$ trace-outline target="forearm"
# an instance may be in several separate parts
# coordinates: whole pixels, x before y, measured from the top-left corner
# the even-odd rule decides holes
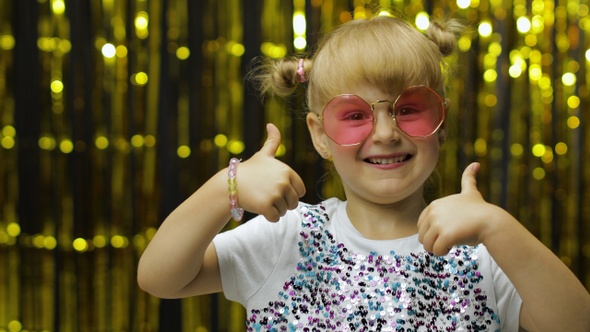
[[[566,330],[571,331],[590,331],[590,295],[572,272],[544,245],[539,241],[516,220],[505,211],[495,208],[492,214],[498,217],[491,221],[494,225],[483,241],[490,253],[509,278],[516,288],[523,301],[523,307],[528,313],[533,322],[534,326],[527,326],[533,330],[550,331]]]
[[[228,190],[228,168],[216,174],[168,216],[161,226],[141,257],[138,268],[138,282],[141,288],[158,297],[183,297],[221,291],[221,278],[215,247],[211,244],[213,239],[223,228],[230,218],[230,200]],[[289,166],[274,158],[280,145],[280,133],[275,125],[267,124],[268,136],[262,148],[239,167],[239,191],[245,195],[240,195],[239,205],[246,211],[264,216],[268,221],[276,221],[290,209],[297,207],[299,197],[305,195],[305,186],[298,174]]]
[[[201,269],[206,251],[213,238],[218,234],[230,218],[229,205],[227,190],[227,170],[223,170],[215,175],[170,214],[162,224],[141,257],[138,268],[138,282],[141,288],[158,297],[175,297],[196,278]]]

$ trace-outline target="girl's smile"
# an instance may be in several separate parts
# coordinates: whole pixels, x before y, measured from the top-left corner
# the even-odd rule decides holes
[[[412,154],[406,153],[397,153],[399,154],[381,155],[375,155],[365,158],[364,161],[369,163],[379,168],[385,169],[396,168],[401,166],[411,159],[413,157]]]

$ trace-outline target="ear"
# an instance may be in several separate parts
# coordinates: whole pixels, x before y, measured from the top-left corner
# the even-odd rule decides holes
[[[442,145],[441,146],[445,143],[447,136],[447,123],[448,119],[447,117],[450,103],[450,99],[446,98],[444,104],[444,109],[445,119],[442,124],[437,133],[438,137],[439,145]]]
[[[437,131],[439,145],[441,146],[445,143],[447,136],[447,132],[445,127],[443,123],[443,127],[442,125],[440,129],[439,127],[438,133]]]
[[[325,159],[329,159],[331,156],[328,141],[327,143],[328,138],[325,133],[322,126],[321,122],[317,113],[310,111],[306,117],[306,121],[314,147],[319,154]]]

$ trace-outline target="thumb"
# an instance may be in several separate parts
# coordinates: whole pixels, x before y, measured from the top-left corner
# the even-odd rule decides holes
[[[279,146],[281,142],[281,135],[279,130],[273,123],[268,123],[266,126],[267,134],[267,138],[265,142],[260,151],[261,152],[266,155],[274,158]]]
[[[474,162],[469,165],[464,171],[462,175],[461,184],[461,192],[464,193],[474,191],[478,191],[477,186],[476,175],[480,167],[480,163]]]

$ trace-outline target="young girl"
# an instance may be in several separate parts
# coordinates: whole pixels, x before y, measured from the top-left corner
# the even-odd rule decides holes
[[[246,306],[248,331],[519,331],[519,326],[530,331],[590,331],[590,295],[568,268],[505,210],[485,202],[476,187],[477,162],[468,166],[462,175],[462,192],[427,204],[423,197],[424,183],[434,170],[445,134],[444,117],[449,102],[444,100],[442,57],[453,51],[456,41],[451,27],[432,23],[427,37],[397,18],[382,17],[345,23],[326,37],[311,60],[286,59],[266,68],[270,71],[260,74],[262,88],[284,96],[305,80],[309,110],[306,120],[316,150],[323,158],[331,159],[342,181],[347,201],[332,198],[314,206],[298,202],[306,190],[300,177],[287,165],[274,158],[281,136],[274,124],[267,125],[268,137],[260,151],[244,163],[232,160],[229,167],[216,174],[166,218],[140,260],[137,279],[141,288],[161,298],[176,298],[223,291],[228,298]],[[232,216],[240,220],[243,209],[260,215],[235,229],[218,234]]]

